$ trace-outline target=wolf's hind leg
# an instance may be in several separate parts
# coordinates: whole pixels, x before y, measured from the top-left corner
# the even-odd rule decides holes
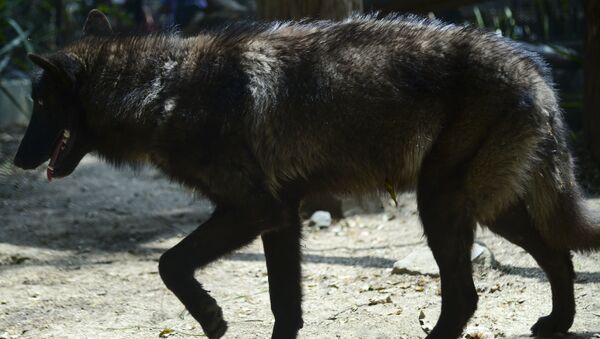
[[[301,229],[299,218],[296,213],[286,224],[263,234],[262,237],[268,273],[271,308],[275,318],[275,324],[271,338],[296,338],[299,329],[303,326],[301,303],[302,298],[301,281],[301,251],[300,247]]]
[[[179,299],[194,318],[199,322],[207,336],[212,339],[222,337],[227,329],[227,325],[223,318],[221,309],[217,303],[194,277],[194,271],[217,259],[223,255],[248,243],[257,237],[260,232],[259,224],[245,218],[243,213],[219,211],[218,207],[211,218],[186,237],[182,241],[162,255],[159,262],[159,273],[164,283]]]
[[[440,270],[442,301],[441,314],[437,323],[427,338],[457,338],[470,318],[476,310],[478,298],[472,277],[472,271],[470,255],[474,235],[475,221],[473,217],[469,215],[467,209],[464,205],[459,191],[458,178],[434,178],[430,176],[424,175],[420,179],[417,194],[419,212],[427,239],[429,245]]]
[[[536,260],[540,267],[544,270],[551,285],[553,306],[552,311],[548,316],[542,317],[531,327],[532,334],[536,336],[549,336],[556,333],[566,333],[573,323],[575,312],[575,305],[573,285],[574,273],[570,254],[568,250],[554,249],[547,244],[533,225],[523,202],[520,202],[516,205],[511,207],[499,215],[495,221],[488,226],[491,230],[524,249]]]

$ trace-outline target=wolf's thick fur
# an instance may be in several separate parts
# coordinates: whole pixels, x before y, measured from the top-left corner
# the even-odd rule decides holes
[[[471,276],[469,253],[477,221],[529,251],[548,275],[553,290],[553,311],[532,327],[534,335],[568,331],[574,318],[573,273],[569,250],[592,250],[600,247],[600,224],[586,209],[573,173],[573,162],[567,148],[561,112],[545,64],[507,39],[472,29],[411,17],[356,17],[340,22],[289,22],[270,24],[242,24],[187,39],[173,34],[142,37],[112,37],[104,17],[96,11],[88,19],[87,36],[55,54],[32,58],[45,70],[34,83],[36,111],[53,110],[72,125],[77,139],[56,166],[58,175],[68,175],[86,152],[96,152],[114,164],[151,163],[173,179],[203,193],[217,205],[213,217],[160,258],[161,278],[200,323],[209,337],[219,337],[227,330],[218,305],[193,277],[193,271],[262,235],[269,275],[272,309],[276,319],[273,337],[295,337],[302,324],[300,276],[300,226],[297,206],[306,195],[325,191],[358,194],[381,190],[390,183],[399,191],[416,190],[420,215],[429,244],[440,267],[442,287],[442,314],[429,338],[457,337],[476,308],[477,296]],[[31,155],[39,119],[31,122],[15,163],[26,168],[37,166],[50,155]],[[54,106],[43,103],[54,98]]]

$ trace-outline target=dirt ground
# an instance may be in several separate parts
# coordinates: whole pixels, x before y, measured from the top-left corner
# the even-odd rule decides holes
[[[162,283],[157,271],[157,260],[162,252],[177,242],[209,216],[212,208],[207,201],[166,180],[154,170],[113,169],[91,156],[86,157],[73,176],[47,184],[43,168],[29,173],[13,168],[9,163],[17,145],[18,133],[0,133],[0,314],[0,338],[157,338],[161,333],[172,338],[202,337],[200,328]],[[426,323],[434,323],[440,307],[439,279],[425,276],[390,274],[393,263],[407,255],[424,241],[413,195],[400,196],[398,208],[389,208],[386,213],[348,217],[323,230],[306,227],[304,243],[304,325],[300,338],[421,338],[426,335],[419,323],[419,314],[423,312]],[[542,272],[525,252],[488,232],[479,230],[478,239],[488,245],[500,265],[495,269],[479,269],[474,277],[480,296],[479,308],[470,324],[472,335],[478,327],[490,337],[527,337],[532,324],[551,309],[550,288]],[[197,277],[220,303],[230,326],[225,338],[268,338],[273,323],[268,300],[266,268],[260,242],[255,242],[197,273]],[[572,331],[572,338],[600,338],[600,254],[575,255],[577,315]],[[600,209],[600,200],[593,202]]]

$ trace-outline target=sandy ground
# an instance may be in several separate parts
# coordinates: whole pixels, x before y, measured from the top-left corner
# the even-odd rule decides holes
[[[27,173],[13,168],[8,164],[16,146],[15,134],[0,133],[0,243],[0,338],[157,338],[164,329],[172,330],[171,338],[204,337],[198,325],[163,285],[157,271],[157,260],[162,252],[173,245],[208,217],[212,208],[208,202],[163,179],[159,173],[149,169],[135,171],[114,169],[88,156],[71,177],[47,184],[43,169]],[[426,322],[434,323],[440,307],[439,278],[391,274],[392,264],[424,242],[413,195],[402,195],[397,208],[390,208],[386,214],[362,215],[345,218],[323,231],[305,227],[304,254],[305,327],[300,332],[300,338],[421,338],[425,336],[417,318],[422,310]],[[500,264],[496,269],[479,269],[474,277],[480,296],[479,309],[470,324],[490,332],[492,337],[527,337],[531,324],[550,311],[550,288],[542,272],[524,251],[485,231],[480,231],[477,238],[489,246]],[[273,323],[269,308],[266,270],[260,242],[256,242],[215,263],[196,275],[219,302],[230,325],[225,338],[267,338]],[[571,332],[573,338],[600,338],[600,254],[575,255],[577,316]]]

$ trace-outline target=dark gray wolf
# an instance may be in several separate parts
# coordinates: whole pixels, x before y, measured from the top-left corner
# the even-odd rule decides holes
[[[115,37],[104,14],[92,10],[84,28],[84,38],[57,52],[29,58],[44,70],[33,77],[34,113],[15,159],[16,166],[31,170],[49,159],[48,178],[70,175],[84,155],[92,151],[114,164],[152,163],[172,179],[203,193],[217,206],[211,218],[160,258],[159,273],[165,284],[180,300],[210,338],[220,338],[227,329],[220,307],[194,277],[194,271],[260,236],[263,241],[270,287],[271,306],[275,319],[273,338],[294,338],[302,326],[299,205],[305,195],[323,192],[362,194],[392,186],[399,191],[416,190],[420,215],[428,242],[441,272],[442,305],[440,318],[428,338],[456,338],[478,306],[469,257],[477,222],[527,250],[545,271],[552,287],[552,312],[532,325],[535,336],[568,331],[575,314],[571,250],[586,251],[600,247],[600,222],[586,208],[573,173],[573,162],[566,145],[563,119],[547,69],[542,61],[505,39],[475,30],[412,17],[356,17],[338,22],[291,22],[271,24],[241,24],[186,39],[173,34],[142,37]]]

